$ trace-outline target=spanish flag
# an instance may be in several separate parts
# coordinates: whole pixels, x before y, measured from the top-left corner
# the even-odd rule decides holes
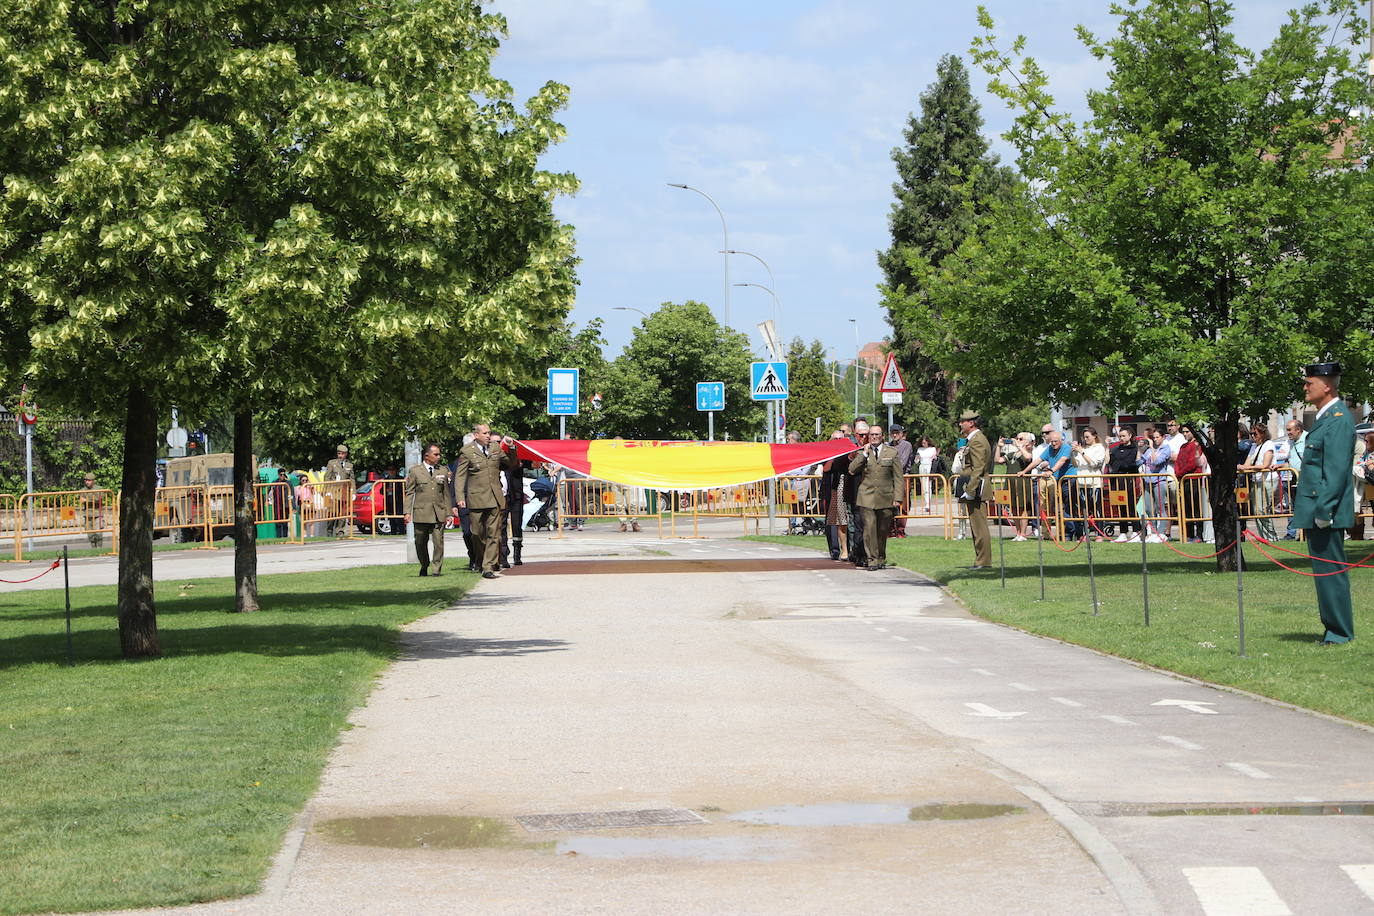
[[[766,443],[601,439],[597,440],[523,440],[518,443],[518,457],[523,460],[553,462],[595,479],[632,486],[666,490],[693,490],[745,484],[803,470],[811,466],[854,451],[857,447],[847,439],[797,444],[770,444]]]

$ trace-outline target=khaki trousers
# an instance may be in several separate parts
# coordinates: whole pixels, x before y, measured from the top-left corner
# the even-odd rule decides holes
[[[864,507],[860,510],[862,514],[864,543],[867,554],[867,566],[874,567],[886,563],[886,545],[895,515],[896,508],[890,506],[876,509]]]
[[[440,523],[428,523],[414,522],[412,526],[417,556],[421,572],[432,571],[433,575],[441,575],[444,553],[444,525]]]
[[[503,510],[499,507],[494,507],[477,509],[469,507],[470,525],[475,546],[475,551],[480,558],[482,571],[500,571],[499,554],[500,525]]]
[[[972,500],[967,503],[967,514],[975,551],[975,565],[988,567],[992,566],[990,536],[987,518],[985,500]]]

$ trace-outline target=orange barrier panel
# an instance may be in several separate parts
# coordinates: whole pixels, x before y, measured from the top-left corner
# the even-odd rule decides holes
[[[117,526],[116,493],[107,489],[82,490],[58,491],[24,494],[19,497],[15,511],[15,559],[23,560],[24,541],[31,539],[85,535],[91,547],[103,548],[105,534],[110,534],[113,542]]]

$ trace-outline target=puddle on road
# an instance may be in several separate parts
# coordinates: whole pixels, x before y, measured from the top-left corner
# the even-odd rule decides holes
[[[983,819],[1025,812],[1024,808],[1008,804],[955,803],[917,806],[891,803],[824,803],[809,805],[786,805],[732,814],[726,819],[755,824],[779,826],[864,826],[901,824],[914,821]]]
[[[510,826],[501,819],[465,816],[430,815],[408,816],[399,815],[335,819],[317,824],[314,831],[335,842],[353,845],[403,849],[472,849],[522,845],[512,839]]]
[[[772,861],[784,858],[793,853],[793,846],[785,843],[738,837],[681,838],[673,837],[624,837],[586,836],[557,842],[555,850],[558,854],[610,859],[651,858],[691,859],[697,861]]]
[[[1258,815],[1297,816],[1374,816],[1374,804],[1358,804],[1248,806],[1242,807],[1184,807],[1149,810],[1146,815],[1156,817],[1181,816],[1235,816]]]

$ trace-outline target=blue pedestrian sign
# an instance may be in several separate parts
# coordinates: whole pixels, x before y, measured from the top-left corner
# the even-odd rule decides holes
[[[751,399],[758,401],[786,400],[788,396],[788,367],[785,361],[767,361],[751,363]]]
[[[701,411],[723,411],[725,395],[724,382],[698,382],[696,386],[696,410]]]
[[[547,414],[557,416],[572,416],[579,414],[580,390],[580,370],[576,368],[549,368],[547,372]]]

